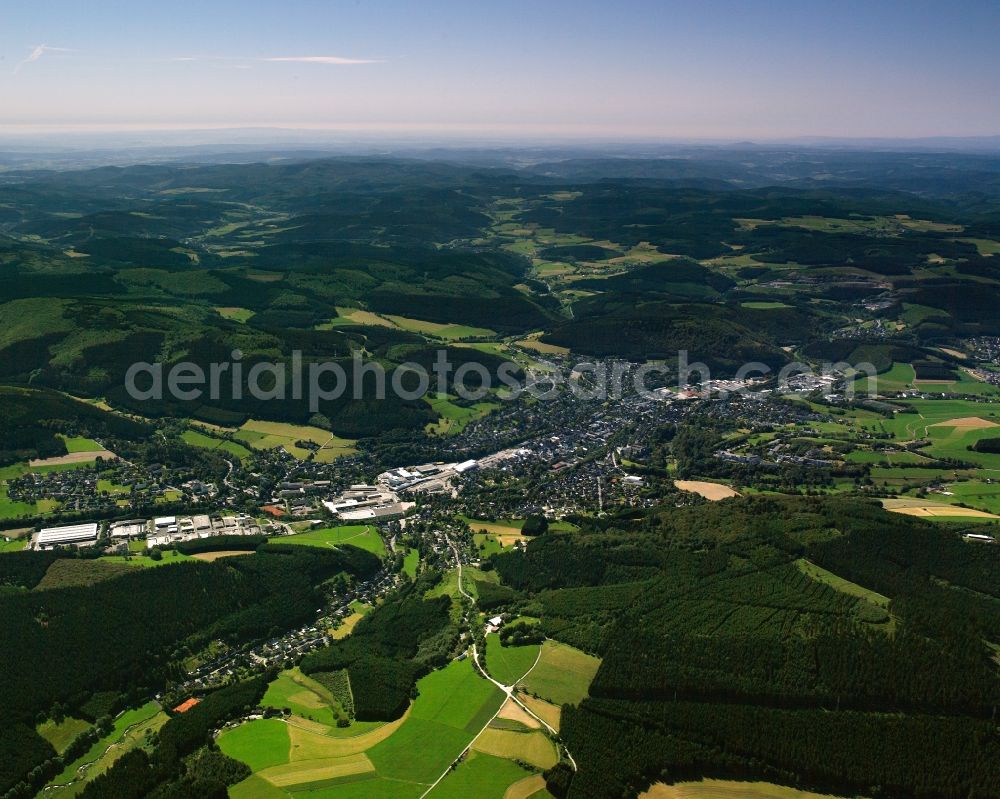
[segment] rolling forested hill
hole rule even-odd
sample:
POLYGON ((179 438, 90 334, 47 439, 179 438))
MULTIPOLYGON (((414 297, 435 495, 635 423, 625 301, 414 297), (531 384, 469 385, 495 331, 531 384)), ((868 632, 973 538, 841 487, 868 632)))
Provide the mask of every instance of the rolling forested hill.
MULTIPOLYGON (((758 169, 701 153, 680 172, 673 161, 564 162, 517 169, 385 158, 111 167, 74 171, 0 172, 0 378, 130 404, 121 387, 124 370, 136 360, 212 362, 239 348, 248 367, 262 360, 286 360, 298 349, 309 359, 346 359, 356 351, 395 365, 428 341, 516 339, 530 333, 582 354, 642 360, 688 350, 723 374, 747 359, 778 365, 815 340, 824 340, 857 318, 862 301, 885 300, 887 318, 901 320, 901 336, 917 346, 998 331, 994 309, 1000 298, 996 193, 960 194, 953 183, 929 180, 913 158, 819 157, 812 170, 832 169, 822 189, 801 163, 781 178, 777 156, 760 153, 758 169), (912 179, 880 184, 889 161, 912 179)), ((312 422, 353 438, 389 429, 419 429, 435 418, 425 403, 330 401, 312 422)), ((217 401, 143 406, 143 414, 176 415, 236 426, 250 416, 305 423, 315 414, 296 402, 239 408, 225 395, 217 401)), ((997 169, 994 160, 956 156, 952 171, 997 169)))
POLYGON ((750 498, 687 509, 661 509, 638 520, 607 520, 575 534, 548 534, 534 540, 524 552, 494 556, 495 568, 515 594, 500 603, 509 612, 541 617, 545 634, 599 655, 603 663, 582 704, 563 708, 562 735, 580 768, 559 767, 548 775, 552 793, 574 797, 632 796, 654 782, 715 777, 762 779, 842 795, 967 797, 992 794, 999 780, 1000 745, 994 724, 1000 693, 994 657, 1000 634, 1000 554, 995 547, 971 545, 929 523, 892 515, 865 501, 750 498))

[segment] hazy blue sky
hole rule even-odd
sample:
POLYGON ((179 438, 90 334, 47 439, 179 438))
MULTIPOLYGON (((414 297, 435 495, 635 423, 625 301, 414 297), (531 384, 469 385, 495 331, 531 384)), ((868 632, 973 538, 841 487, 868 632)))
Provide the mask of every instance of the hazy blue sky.
POLYGON ((792 2, 673 0, 546 0, 493 2, 433 0, 7 0, 0 9, 0 131, 50 126, 166 127, 275 126, 552 136, 761 138, 806 135, 863 136, 983 135, 1000 133, 1000 4, 998 0, 935 2, 916 0, 799 0, 792 2))

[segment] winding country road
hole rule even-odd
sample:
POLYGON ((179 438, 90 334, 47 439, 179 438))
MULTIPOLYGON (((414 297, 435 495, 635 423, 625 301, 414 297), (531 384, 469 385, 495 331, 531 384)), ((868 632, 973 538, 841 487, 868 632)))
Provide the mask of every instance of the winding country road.
MULTIPOLYGON (((541 649, 531 668, 512 685, 505 685, 492 677, 480 663, 477 645, 473 642, 471 649, 473 663, 482 676, 501 690, 507 698, 500 706, 496 712, 476 734, 470 742, 448 767, 428 788, 418 799, 425 799, 467 754, 476 741, 497 717, 508 699, 515 703, 547 729, 553 737, 558 737, 558 731, 532 711, 515 693, 515 685, 526 677, 537 665, 541 657, 541 649)), ((447 538, 448 544, 455 557, 458 573, 458 591, 475 606, 476 602, 475 598, 464 590, 463 583, 463 566, 458 548, 451 539, 447 538)), ((574 771, 578 770, 576 762, 567 748, 560 742, 561 748, 574 771)))

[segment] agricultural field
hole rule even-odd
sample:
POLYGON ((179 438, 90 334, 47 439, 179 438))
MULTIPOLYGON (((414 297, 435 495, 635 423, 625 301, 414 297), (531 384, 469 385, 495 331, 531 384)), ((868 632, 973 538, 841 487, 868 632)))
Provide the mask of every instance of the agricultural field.
POLYGON ((543 342, 539 340, 541 333, 534 333, 527 337, 514 342, 518 346, 538 353, 542 355, 555 355, 562 356, 569 355, 570 351, 568 348, 543 342))
POLYGON ((350 635, 354 628, 369 611, 371 606, 362 605, 354 601, 352 604, 352 613, 344 618, 341 625, 331 632, 331 637, 337 641, 350 635))
POLYGON ((63 441, 69 454, 80 453, 100 453, 104 451, 104 447, 98 442, 87 437, 58 435, 63 441))
POLYGON ((519 689, 558 706, 565 704, 577 704, 585 697, 601 663, 600 659, 565 644, 546 639, 541 648, 541 656, 537 664, 518 685, 519 689))
POLYGON ((929 441, 929 446, 920 449, 920 455, 949 458, 975 463, 979 467, 992 470, 1000 468, 1000 455, 970 451, 968 447, 983 438, 1000 436, 1000 403, 988 400, 947 399, 907 399, 905 404, 913 409, 914 413, 898 413, 891 419, 880 418, 863 424, 865 428, 892 435, 898 443, 922 440, 929 441))
POLYGON ((502 646, 499 634, 489 634, 486 639, 486 668, 493 677, 505 685, 511 686, 519 682, 531 669, 539 659, 540 645, 510 646, 502 646))
POLYGON ((484 531, 496 535, 519 535, 524 522, 524 519, 503 519, 495 521, 490 521, 465 517, 461 517, 469 526, 474 532, 484 531))
MULTIPOLYGON (((998 387, 978 380, 963 370, 957 370, 957 380, 918 380, 913 366, 909 363, 895 362, 888 371, 878 374, 874 381, 878 393, 883 394, 896 392, 915 391, 933 394, 997 395, 1000 391, 998 387)), ((869 391, 870 381, 868 377, 860 377, 855 385, 855 390, 860 393, 869 391)))
POLYGON ((934 498, 942 502, 953 504, 961 503, 994 514, 1000 514, 1000 483, 997 478, 973 479, 962 479, 945 485, 942 491, 934 493, 934 498))
POLYGON ((194 429, 189 429, 182 433, 181 438, 184 442, 197 447, 222 450, 241 460, 250 456, 252 452, 244 446, 237 442, 213 437, 194 429))
POLYGON ((91 724, 84 720, 68 717, 58 723, 50 719, 37 726, 37 732, 51 744, 57 753, 61 754, 77 737, 90 728, 91 724))
POLYGON ((338 719, 346 716, 327 689, 295 668, 291 670, 281 672, 275 680, 271 682, 262 701, 262 706, 280 709, 289 708, 294 716, 329 727, 335 727, 338 719))
POLYGON ((278 536, 271 539, 273 543, 288 544, 321 547, 335 547, 341 544, 350 544, 367 550, 382 557, 386 554, 385 545, 376 527, 371 525, 347 525, 334 527, 326 527, 305 532, 290 536, 278 536))
POLYGON ((475 533, 473 536, 473 542, 481 558, 485 559, 491 555, 504 551, 507 547, 501 544, 496 535, 485 533, 475 533))
POLYGON ((556 747, 546 734, 538 730, 528 731, 501 729, 490 726, 473 743, 474 751, 529 764, 539 769, 548 769, 555 765, 559 759, 556 747))
MULTIPOLYGON (((516 540, 525 538, 521 532, 525 519, 498 519, 494 521, 473 518, 465 516, 459 516, 462 520, 466 522, 474 533, 485 532, 500 539, 507 538, 512 540, 501 541, 503 546, 509 546, 516 540)), ((562 520, 554 520, 549 522, 548 531, 553 532, 567 533, 575 531, 577 527, 570 522, 562 520)))
POLYGON ((702 481, 680 480, 675 480, 673 485, 680 490, 698 494, 711 501, 717 501, 728 498, 738 496, 738 492, 726 485, 718 483, 702 481))
MULTIPOLYGON (((336 738, 325 725, 299 725, 275 719, 248 722, 223 734, 218 743, 225 753, 250 765, 255 775, 231 790, 234 798, 295 796, 304 790, 314 797, 329 789, 329 796, 385 797, 389 799, 417 798, 447 771, 448 767, 491 719, 502 703, 502 693, 474 671, 470 661, 457 661, 422 678, 417 684, 418 696, 402 719, 351 735, 336 738)), ((281 678, 270 687, 276 700, 286 701, 296 698, 298 682, 281 678)), ((526 771, 505 769, 512 783, 527 775, 526 771)))
POLYGON ((337 317, 318 326, 318 329, 334 329, 347 326, 360 325, 383 327, 419 334, 431 339, 450 341, 472 338, 488 338, 497 336, 496 331, 487 328, 458 323, 443 323, 424 320, 393 314, 384 314, 358 308, 337 307, 337 317))
POLYGON ((262 450, 282 448, 297 458, 304 460, 312 456, 321 462, 331 462, 338 457, 355 452, 353 440, 339 438, 328 431, 315 427, 278 422, 258 420, 249 420, 233 433, 236 438, 253 449, 262 450), (297 442, 308 442, 315 446, 314 450, 301 446, 297 442))
POLYGON ((558 732, 560 730, 562 709, 561 706, 523 692, 523 687, 518 687, 518 697, 533 714, 543 721, 550 727, 558 732))
POLYGON ((976 247, 980 255, 987 256, 991 256, 1000 255, 1000 241, 994 239, 974 238, 964 238, 958 240, 972 244, 976 247))
POLYGON ((256 313, 249 309, 238 307, 216 307, 215 310, 225 319, 243 324, 249 321, 256 313))
POLYGON ((438 435, 450 435, 459 433, 471 422, 481 418, 500 407, 498 403, 485 401, 475 403, 470 406, 457 405, 448 397, 429 396, 424 399, 438 417, 437 421, 429 424, 424 428, 427 433, 438 435))
POLYGON ((835 799, 829 795, 810 792, 766 782, 745 782, 728 780, 707 779, 695 782, 681 782, 670 785, 658 783, 639 795, 639 799, 835 799))
POLYGON ((388 319, 378 314, 358 308, 336 307, 337 316, 329 322, 318 325, 318 329, 332 329, 337 327, 358 325, 377 326, 392 328, 399 327, 388 319))
POLYGON ((438 323, 396 315, 386 315, 386 317, 400 329, 425 335, 429 337, 447 340, 455 340, 469 338, 491 337, 496 336, 496 331, 486 328, 460 324, 446 324, 438 323))
POLYGON ((882 501, 885 508, 892 512, 924 518, 950 520, 960 519, 964 521, 969 520, 1000 521, 1000 515, 990 513, 970 508, 966 508, 940 501, 916 498, 890 498, 882 501))
MULTIPOLYGON (((525 798, 534 794, 508 794, 509 788, 531 778, 533 786, 537 784, 530 773, 510 759, 484 753, 475 746, 454 771, 450 772, 429 795, 428 799, 510 799, 519 795, 525 798)), ((544 791, 544 779, 540 785, 544 791)))
POLYGON ((203 552, 194 554, 190 556, 192 559, 207 562, 214 562, 217 560, 234 557, 248 556, 254 553, 244 550, 219 550, 221 551, 203 552))

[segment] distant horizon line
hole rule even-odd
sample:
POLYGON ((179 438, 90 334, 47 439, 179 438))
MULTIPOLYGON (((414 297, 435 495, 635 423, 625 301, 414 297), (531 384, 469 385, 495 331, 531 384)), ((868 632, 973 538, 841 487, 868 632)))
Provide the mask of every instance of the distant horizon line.
POLYGON ((293 135, 300 141, 305 137, 316 136, 327 142, 331 136, 359 136, 365 138, 421 141, 467 139, 472 142, 491 141, 498 145, 505 141, 551 143, 649 144, 653 145, 686 144, 745 145, 844 143, 905 143, 944 142, 967 143, 1000 141, 1000 132, 971 134, 951 133, 925 134, 846 134, 804 133, 773 135, 733 134, 684 134, 656 132, 648 129, 634 132, 578 126, 528 126, 524 125, 399 123, 329 123, 249 124, 209 123, 199 124, 177 123, 95 123, 76 125, 57 123, 9 123, 0 123, 0 140, 32 136, 57 137, 209 134, 213 136, 224 134, 267 136, 293 135))

